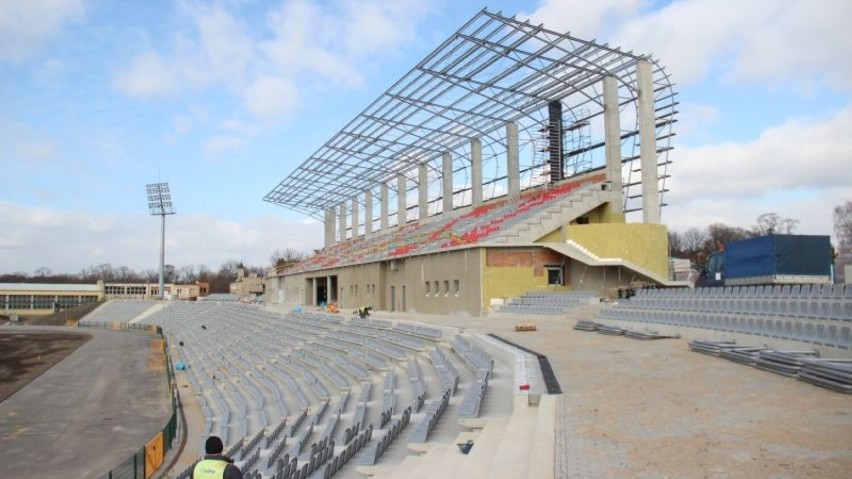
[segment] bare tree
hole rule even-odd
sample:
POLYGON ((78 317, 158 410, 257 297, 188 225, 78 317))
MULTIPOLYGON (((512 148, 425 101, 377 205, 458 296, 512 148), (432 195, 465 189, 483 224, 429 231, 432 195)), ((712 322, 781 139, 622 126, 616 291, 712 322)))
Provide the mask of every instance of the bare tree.
POLYGON ((790 234, 797 228, 799 221, 793 218, 785 218, 773 212, 761 214, 757 219, 757 224, 753 229, 756 237, 769 234, 790 234))
POLYGON ((839 205, 834 208, 834 227, 837 238, 841 245, 852 245, 852 201, 848 200, 843 204, 839 205))
POLYGON ((274 266, 280 266, 303 261, 307 258, 306 254, 288 246, 282 250, 277 248, 270 257, 270 263, 274 266))
POLYGON ((212 276, 213 276, 213 272, 207 266, 203 264, 196 265, 197 276, 197 280, 204 282, 209 282, 212 276))
POLYGON ((680 235, 677 231, 668 231, 668 239, 670 255, 673 257, 683 257, 683 241, 680 235))
POLYGON ((177 270, 175 266, 171 264, 164 264, 163 269, 164 283, 175 283, 177 280, 177 270))
POLYGON ((46 267, 41 267, 37 269, 36 269, 33 274, 34 277, 39 277, 43 278, 52 276, 53 274, 51 269, 46 267))
POLYGON ((191 265, 187 265, 179 268, 177 276, 178 276, 178 280, 182 283, 189 284, 196 282, 198 278, 196 272, 195 267, 191 265))
POLYGON ((799 225, 799 220, 791 218, 783 218, 781 223, 779 227, 781 232, 785 234, 792 234, 799 225))
POLYGON ((705 250, 708 253, 718 249, 728 242, 733 241, 740 240, 748 237, 749 235, 747 231, 741 228, 733 227, 720 223, 715 223, 707 226, 707 244, 705 250))
POLYGON ((132 281, 137 274, 127 266, 120 266, 114 270, 114 276, 117 281, 132 281))
POLYGON ((707 234, 693 227, 689 229, 681 235, 682 247, 683 252, 689 257, 691 258, 703 250, 705 245, 707 242, 707 234))
POLYGON ((154 283, 159 281, 159 274, 158 270, 148 268, 141 273, 141 279, 146 282, 150 283, 154 283))
POLYGON ((236 260, 230 260, 223 263, 220 267, 217 275, 225 278, 232 279, 236 277, 238 268, 243 266, 241 262, 236 260))
POLYGON ((95 270, 98 279, 108 282, 114 281, 115 277, 114 270, 110 263, 103 263, 93 268, 95 270))

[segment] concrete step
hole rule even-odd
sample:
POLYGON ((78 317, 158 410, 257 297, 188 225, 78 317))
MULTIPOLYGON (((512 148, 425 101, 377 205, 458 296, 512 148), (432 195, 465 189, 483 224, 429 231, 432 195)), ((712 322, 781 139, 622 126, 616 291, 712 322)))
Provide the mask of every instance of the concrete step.
POLYGON ((382 479, 386 478, 389 479, 395 477, 409 477, 412 479, 422 479, 426 476, 420 475, 412 475, 414 470, 423 465, 423 456, 415 455, 409 455, 400 464, 391 470, 387 475, 383 475, 382 479))
POLYGON ((504 431, 503 436, 495 455, 489 466, 489 471, 485 477, 492 479, 524 479, 537 476, 529 474, 528 469, 536 431, 536 426, 539 413, 539 407, 530 407, 526 396, 515 396, 516 402, 514 411, 504 431))
POLYGON ((488 479, 489 463, 493 460, 509 420, 509 418, 490 418, 475 440, 475 443, 469 454, 464 456, 462 462, 456 470, 454 477, 461 479, 488 479))
POLYGON ((478 435, 477 431, 460 433, 453 444, 449 445, 449 447, 441 457, 432 464, 432 470, 426 479, 443 479, 455 477, 456 473, 466 457, 458 448, 457 444, 466 442, 468 440, 476 441, 478 435))
POLYGON ((532 448, 529 458, 528 477, 547 479, 555 479, 555 438, 556 411, 558 395, 542 395, 539 403, 532 448))

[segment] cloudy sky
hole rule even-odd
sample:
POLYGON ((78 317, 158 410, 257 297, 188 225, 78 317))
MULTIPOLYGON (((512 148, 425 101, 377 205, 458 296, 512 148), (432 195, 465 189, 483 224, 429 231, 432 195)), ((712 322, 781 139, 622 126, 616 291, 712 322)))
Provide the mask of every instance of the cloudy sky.
POLYGON ((483 7, 576 35, 656 56, 678 82, 680 109, 669 194, 662 221, 677 231, 718 222, 749 228, 760 213, 773 212, 800 220, 799 233, 832 234, 832 207, 852 198, 852 33, 852 3, 847 0, 567 0, 474 2, 463 0, 224 0, 218 1, 0 0, 0 268, 0 272, 32 272, 41 266, 69 274, 105 261, 139 270, 157 267, 159 219, 148 215, 144 184, 168 180, 178 212, 167 220, 167 262, 178 266, 205 264, 213 269, 231 258, 265 266, 273 249, 291 247, 305 252, 321 246, 322 226, 316 221, 262 201, 263 196, 360 111, 483 7))

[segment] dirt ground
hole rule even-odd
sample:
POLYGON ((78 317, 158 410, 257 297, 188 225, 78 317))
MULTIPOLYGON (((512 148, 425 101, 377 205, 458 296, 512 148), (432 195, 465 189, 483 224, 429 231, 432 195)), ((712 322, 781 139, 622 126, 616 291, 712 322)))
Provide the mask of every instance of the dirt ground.
POLYGON ((41 333, 0 332, 0 403, 4 400, 61 361, 89 340, 91 336, 87 334, 75 334, 51 332, 41 333))

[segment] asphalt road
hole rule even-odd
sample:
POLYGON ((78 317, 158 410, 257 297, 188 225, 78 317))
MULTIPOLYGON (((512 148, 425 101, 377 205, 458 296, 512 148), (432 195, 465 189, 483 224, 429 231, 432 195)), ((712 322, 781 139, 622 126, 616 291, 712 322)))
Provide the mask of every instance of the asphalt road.
MULTIPOLYGON (((150 367, 150 341, 155 337, 147 333, 86 328, 82 332, 93 335, 93 339, 0 404, 0 476, 9 477, 68 478, 99 478, 137 452, 165 426, 171 411, 165 370, 150 367)), ((42 328, 30 327, 13 330, 39 331, 70 331, 66 328, 42 328)), ((3 332, 12 331, 13 327, 4 327, 3 332)))

